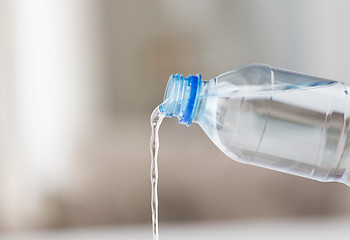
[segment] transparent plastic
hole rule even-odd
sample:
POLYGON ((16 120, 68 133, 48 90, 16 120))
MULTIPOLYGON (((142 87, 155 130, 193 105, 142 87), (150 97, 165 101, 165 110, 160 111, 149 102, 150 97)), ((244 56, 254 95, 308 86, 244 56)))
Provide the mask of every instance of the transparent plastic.
MULTIPOLYGON (((235 69, 208 81, 202 81, 196 86, 198 94, 196 96, 195 103, 190 110, 193 112, 193 119, 186 125, 190 125, 192 121, 198 124, 221 151, 234 160, 241 162, 322 181, 336 181, 350 185, 349 170, 350 158, 349 115, 350 105, 347 87, 344 83, 280 69, 260 64, 254 64, 235 69)), ((168 111, 167 104, 171 102, 178 106, 172 109, 186 108, 186 103, 188 99, 186 92, 190 91, 190 86, 174 99, 175 95, 168 92, 176 92, 175 89, 168 90, 160 107, 160 111, 167 116, 176 116, 181 120, 181 110, 174 114, 168 111)), ((168 84, 168 88, 176 88, 176 84, 168 84)))

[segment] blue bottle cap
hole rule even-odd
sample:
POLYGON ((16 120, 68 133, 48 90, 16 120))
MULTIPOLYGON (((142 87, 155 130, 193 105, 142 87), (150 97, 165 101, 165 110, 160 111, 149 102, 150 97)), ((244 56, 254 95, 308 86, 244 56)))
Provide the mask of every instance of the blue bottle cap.
POLYGON ((199 74, 196 76, 190 75, 186 78, 182 75, 177 74, 175 75, 171 75, 168 82, 164 97, 164 101, 159 107, 161 112, 168 117, 176 116, 179 120, 179 123, 189 126, 194 118, 198 102, 199 95, 201 83, 201 75, 199 74))

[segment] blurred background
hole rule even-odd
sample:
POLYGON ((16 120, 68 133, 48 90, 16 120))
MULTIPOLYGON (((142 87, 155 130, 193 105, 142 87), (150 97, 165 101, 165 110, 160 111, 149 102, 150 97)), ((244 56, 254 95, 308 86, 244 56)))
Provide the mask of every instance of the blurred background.
MULTIPOLYGON (((151 238, 150 182, 149 123, 150 112, 161 102, 169 74, 173 73, 194 74, 201 73, 204 79, 210 79, 233 68, 250 63, 262 63, 350 83, 349 76, 350 52, 349 1, 303 0, 228 1, 222 0, 151 0, 147 1, 111 0, 0 0, 0 234, 79 228, 106 227, 145 226, 146 240, 151 238)), ((192 224, 196 222, 221 222, 232 221, 238 223, 290 221, 305 219, 341 219, 350 217, 350 188, 340 183, 322 183, 234 162, 221 153, 196 124, 188 128, 178 124, 176 119, 166 119, 160 129, 159 180, 160 216, 160 232, 163 224, 192 224)))

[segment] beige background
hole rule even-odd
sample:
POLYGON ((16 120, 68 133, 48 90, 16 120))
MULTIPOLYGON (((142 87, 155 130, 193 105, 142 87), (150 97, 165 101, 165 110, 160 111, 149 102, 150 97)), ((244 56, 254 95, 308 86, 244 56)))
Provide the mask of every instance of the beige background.
MULTIPOLYGON (((347 24, 350 20, 348 1, 291 1, 159 0, 142 1, 48 0, 0 0, 0 231, 21 231, 27 229, 84 226, 119 225, 150 222, 149 137, 150 137, 149 116, 155 106, 161 102, 168 77, 172 73, 194 74, 201 73, 204 79, 209 79, 219 74, 245 64, 258 62, 328 78, 349 82, 350 34, 347 24)), ((350 212, 350 192, 347 186, 335 183, 321 183, 234 162, 229 159, 214 146, 198 126, 185 127, 178 124, 176 119, 166 119, 160 130, 160 218, 162 222, 209 220, 249 220, 276 218, 349 216, 350 212)))

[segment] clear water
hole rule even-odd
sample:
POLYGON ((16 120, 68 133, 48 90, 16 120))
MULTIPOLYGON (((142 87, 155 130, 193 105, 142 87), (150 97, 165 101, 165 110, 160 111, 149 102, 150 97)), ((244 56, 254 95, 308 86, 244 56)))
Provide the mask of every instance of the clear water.
POLYGON ((163 119, 165 116, 161 114, 157 106, 152 113, 150 119, 151 129, 152 129, 150 142, 151 160, 151 175, 152 193, 151 200, 152 218, 153 240, 159 240, 158 223, 158 157, 159 143, 159 139, 158 132, 163 119))
POLYGON ((286 88, 285 84, 281 87, 275 85, 267 91, 258 91, 254 88, 246 87, 241 87, 242 93, 226 86, 220 92, 220 84, 225 84, 219 81, 217 92, 211 96, 202 98, 201 116, 196 121, 216 145, 227 155, 234 160, 280 171, 323 181, 344 181, 349 169, 348 162, 345 158, 350 156, 348 150, 350 143, 347 137, 349 129, 349 114, 350 106, 346 87, 340 82, 329 82, 318 85, 286 88))

